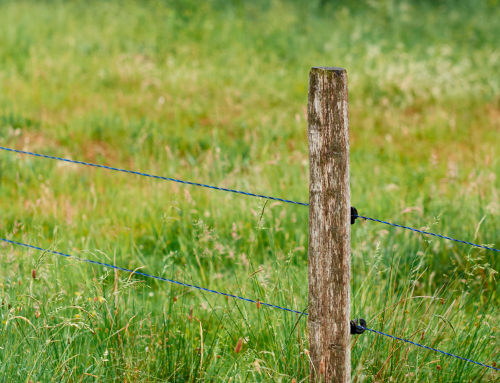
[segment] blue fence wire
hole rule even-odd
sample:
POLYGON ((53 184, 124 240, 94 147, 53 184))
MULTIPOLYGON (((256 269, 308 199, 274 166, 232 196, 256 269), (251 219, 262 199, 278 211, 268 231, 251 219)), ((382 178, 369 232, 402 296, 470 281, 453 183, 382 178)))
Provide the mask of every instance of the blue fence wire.
POLYGON ((423 234, 437 237, 461 243, 470 245, 476 247, 494 251, 500 252, 500 250, 482 245, 476 244, 470 242, 464 241, 441 235, 425 231, 420 230, 413 228, 400 225, 384 221, 358 215, 357 217, 364 219, 381 223, 413 231, 419 233, 423 234))
MULTIPOLYGON (((177 281, 136 271, 105 263, 78 257, 64 253, 38 247, 10 240, 4 238, 0 238, 1 241, 11 244, 66 257, 66 258, 97 265, 134 274, 140 275, 145 277, 163 281, 182 286, 216 294, 248 302, 257 304, 257 301, 238 296, 217 291, 177 281)), ((416 343, 411 341, 358 325, 362 329, 391 338, 400 341, 404 342, 426 349, 478 365, 499 371, 500 371, 498 368, 455 355, 444 351, 416 343)), ((308 313, 294 310, 258 301, 261 305, 290 312, 307 316, 308 313)))
POLYGON ((71 163, 116 171, 132 174, 163 180, 212 189, 244 195, 263 198, 273 200, 304 206, 308 206, 308 204, 284 199, 251 193, 230 189, 213 186, 204 184, 187 181, 145 173, 112 167, 90 163, 51 156, 31 152, 1 147, 0 148, 2 150, 39 157, 71 163))
MULTIPOLYGON (((295 201, 257 194, 219 187, 171 178, 123 169, 79 161, 72 160, 59 157, 45 155, 27 151, 13 149, 4 147, 0 147, 1 150, 34 156, 77 164, 116 171, 169 181, 206 188, 239 194, 249 196, 256 197, 304 206, 309 206, 309 204, 295 201)), ((470 245, 476 247, 499 252, 500 250, 490 247, 456 239, 449 237, 396 224, 363 216, 357 215, 356 217, 381 223, 409 230, 426 235, 434 236, 448 240, 470 245)))
MULTIPOLYGON (((165 177, 101 165, 67 159, 30 152, 2 147, 0 147, 1 150, 51 159, 72 163, 106 169, 158 179, 176 182, 184 184, 202 187, 229 192, 250 196, 257 197, 305 206, 309 206, 309 204, 273 197, 224 188, 165 177)), ((38 247, 10 240, 4 238, 0 238, 1 241, 15 245, 21 246, 66 257, 67 258, 98 265, 147 277, 179 285, 244 301, 257 304, 257 301, 238 296, 217 291, 173 280, 128 269, 109 264, 74 256, 64 253, 38 247)), ((358 326, 368 331, 432 351, 436 352, 468 362, 484 367, 499 371, 500 369, 495 367, 478 362, 433 348, 375 330, 366 327, 358 326)), ((500 252, 500 250, 493 248, 436 234, 368 217, 357 215, 360 218, 410 230, 416 232, 466 244, 480 248, 500 252)), ((309 315, 306 313, 258 301, 261 305, 303 315, 309 315)))
MULTIPOLYGON (((0 238, 0 241, 40 251, 62 256, 79 261, 111 268, 112 269, 123 271, 138 275, 179 285, 216 294, 241 300, 252 303, 257 303, 257 301, 238 296, 217 291, 169 279, 144 273, 132 270, 101 262, 78 257, 68 254, 38 247, 2 238, 0 238)), ((261 305, 299 314, 304 314, 303 312, 297 311, 282 307, 258 301, 261 305)))
POLYGON ((378 334, 400 341, 404 342, 432 351, 446 355, 452 357, 468 362, 498 371, 500 371, 500 369, 489 365, 484 364, 479 362, 459 356, 437 349, 416 343, 406 339, 401 338, 391 335, 375 330, 357 325, 361 328, 374 333, 378 334))

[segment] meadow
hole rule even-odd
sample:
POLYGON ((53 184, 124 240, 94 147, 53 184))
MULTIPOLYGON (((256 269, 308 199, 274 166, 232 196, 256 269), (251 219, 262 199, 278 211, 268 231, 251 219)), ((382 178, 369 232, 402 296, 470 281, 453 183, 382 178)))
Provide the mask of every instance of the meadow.
MULTIPOLYGON (((360 214, 498 248, 500 149, 500 6, 497 1, 363 1, 350 6, 349 2, 254 1, 16 1, 0 0, 0 146, 30 151, 294 200, 308 203, 308 160, 306 112, 308 73, 312 66, 346 67, 349 78, 351 142, 351 199, 360 214)), ((292 382, 308 382, 307 317, 75 261, 1 242, 0 251, 0 382, 292 382)), ((0 237, 152 274, 296 310, 307 311, 307 260, 308 208, 0 151, 0 237)), ((365 317, 369 327, 495 366, 499 363, 499 254, 359 219, 352 227, 352 318, 365 317)), ((500 382, 498 372, 370 333, 352 337, 352 382, 500 382)))

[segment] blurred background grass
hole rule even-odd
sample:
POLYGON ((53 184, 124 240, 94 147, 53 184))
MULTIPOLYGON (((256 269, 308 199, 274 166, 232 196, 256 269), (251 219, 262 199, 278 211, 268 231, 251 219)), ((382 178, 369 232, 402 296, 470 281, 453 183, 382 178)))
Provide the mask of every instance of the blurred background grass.
MULTIPOLYGON (((308 169, 306 108, 308 71, 313 66, 341 66, 348 70, 350 98, 352 203, 361 214, 480 243, 494 245, 500 228, 498 195, 500 106, 499 1, 324 1, 208 1, 99 1, 0 1, 0 145, 306 202, 308 198, 308 169)), ((306 318, 232 301, 78 263, 1 244, 0 251, 0 382, 189 381, 308 381, 306 318), (239 337, 244 340, 242 352, 233 352, 239 337)), ((299 310, 307 308, 307 208, 268 202, 263 213, 263 200, 0 152, 1 237, 70 253, 150 273, 299 310)), ((364 316, 371 327, 488 363, 498 360, 498 287, 494 276, 500 264, 498 255, 372 223, 358 221, 353 227, 353 317, 364 316)), ((483 369, 364 333, 353 342, 353 379, 357 382, 421 381, 464 382, 498 381, 498 376, 483 369)))

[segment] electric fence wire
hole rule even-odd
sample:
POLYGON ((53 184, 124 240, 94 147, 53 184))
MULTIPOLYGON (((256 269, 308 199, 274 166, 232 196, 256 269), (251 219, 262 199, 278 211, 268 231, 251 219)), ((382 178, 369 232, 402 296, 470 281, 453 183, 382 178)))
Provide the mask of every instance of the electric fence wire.
MULTIPOLYGON (((0 147, 2 150, 62 161, 72 163, 107 169, 159 179, 218 190, 273 200, 305 206, 309 206, 309 204, 273 197, 244 192, 236 190, 223 188, 166 177, 159 176, 101 165, 67 159, 30 152, 2 147, 0 147)), ((186 287, 200 290, 257 304, 257 301, 238 296, 217 291, 173 280, 128 269, 105 263, 82 258, 59 252, 13 241, 4 238, 0 238, 4 242, 62 256, 80 261, 98 265, 139 275, 146 277, 164 281, 186 287)), ((366 327, 358 326, 363 329, 378 334, 452 357, 484 367, 499 371, 500 369, 495 367, 491 366, 420 344, 375 330, 366 327)), ((410 230, 416 232, 466 244, 485 249, 500 252, 500 250, 428 232, 375 219, 358 215, 356 217, 410 230)), ((302 315, 308 315, 308 313, 298 311, 258 301, 262 305, 302 315)))
POLYGON ((361 328, 374 333, 378 334, 400 341, 404 342, 429 350, 449 356, 468 362, 498 371, 500 371, 500 369, 492 366, 488 365, 469 359, 459 356, 437 349, 416 343, 406 339, 401 338, 391 335, 375 330, 357 325, 361 328))
POLYGON ((413 231, 419 233, 423 234, 437 237, 461 243, 470 245, 476 247, 494 251, 500 252, 500 250, 482 245, 480 245, 465 241, 456 239, 449 237, 429 232, 420 230, 413 228, 392 223, 363 216, 357 215, 357 217, 393 226, 413 231))
MULTIPOLYGON (((285 199, 268 196, 219 187, 171 178, 123 169, 85 162, 72 160, 59 157, 45 155, 27 151, 13 149, 0 146, 1 150, 23 154, 66 162, 111 170, 132 174, 158 179, 170 181, 189 185, 201 187, 244 195, 272 200, 304 206, 309 206, 309 204, 285 199)), ((470 245, 476 247, 499 252, 500 250, 493 248, 445 236, 396 224, 368 217, 357 215, 356 217, 381 223, 409 230, 426 235, 434 236, 448 240, 470 245)))
POLYGON ((101 165, 57 157, 40 154, 31 152, 1 147, 0 148, 2 150, 23 154, 24 154, 61 161, 77 164, 100 168, 122 172, 137 175, 174 182, 217 190, 240 194, 254 197, 258 197, 273 200, 305 206, 310 206, 306 203, 296 202, 294 201, 257 194, 219 187, 198 183, 187 181, 145 173, 101 165))
MULTIPOLYGON (((21 246, 32 249, 57 255, 63 256, 67 258, 111 268, 112 269, 123 271, 142 276, 168 282, 190 288, 196 289, 229 297, 252 303, 257 303, 257 301, 238 296, 217 291, 173 280, 140 272, 101 262, 78 257, 64 253, 38 247, 2 238, 0 238, 0 241, 15 245, 21 246)), ((298 311, 262 302, 258 301, 262 305, 294 313, 307 315, 309 314, 298 311)))
MULTIPOLYGON (((146 277, 168 282, 186 287, 204 291, 248 302, 257 304, 257 301, 238 296, 217 291, 177 281, 136 271, 105 263, 91 260, 74 256, 64 253, 38 247, 10 240, 1 237, 0 240, 10 244, 16 245, 36 250, 66 257, 67 258, 98 265, 106 267, 139 275, 146 277)), ((359 328, 397 340, 404 342, 426 349, 459 359, 468 362, 495 370, 500 371, 498 368, 491 366, 449 353, 404 339, 365 327, 358 325, 359 328)), ((260 304, 265 306, 282 310, 298 314, 308 316, 308 313, 294 310, 258 301, 260 304)))

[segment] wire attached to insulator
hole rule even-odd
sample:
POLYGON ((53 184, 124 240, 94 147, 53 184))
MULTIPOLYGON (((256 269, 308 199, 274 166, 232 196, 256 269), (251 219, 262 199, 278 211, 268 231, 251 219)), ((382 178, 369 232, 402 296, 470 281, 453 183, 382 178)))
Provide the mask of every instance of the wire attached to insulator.
POLYGON ((350 321, 350 331, 351 335, 357 335, 361 334, 365 332, 366 324, 367 326, 366 321, 362 318, 357 318, 355 319, 350 321))

